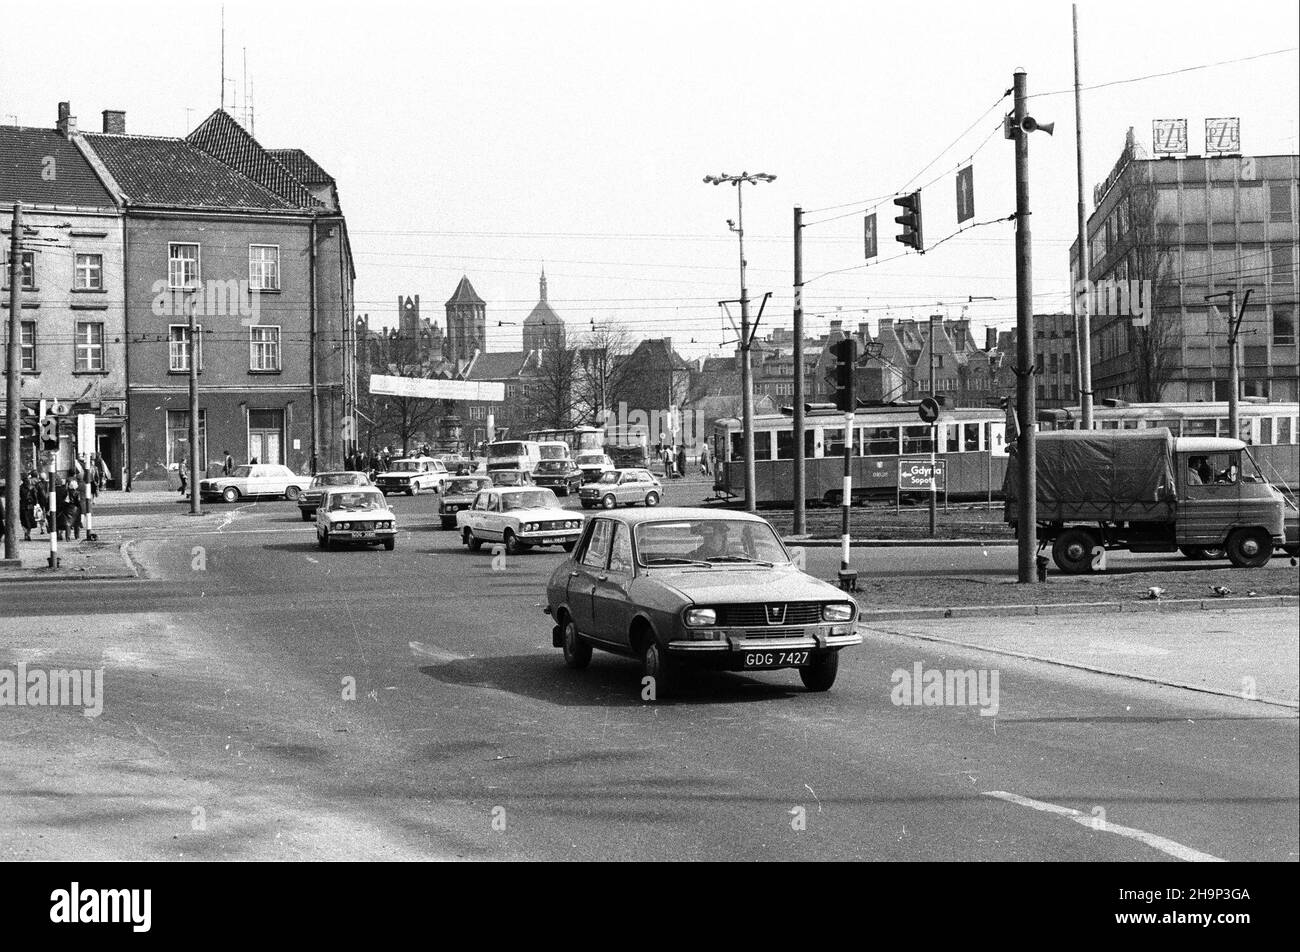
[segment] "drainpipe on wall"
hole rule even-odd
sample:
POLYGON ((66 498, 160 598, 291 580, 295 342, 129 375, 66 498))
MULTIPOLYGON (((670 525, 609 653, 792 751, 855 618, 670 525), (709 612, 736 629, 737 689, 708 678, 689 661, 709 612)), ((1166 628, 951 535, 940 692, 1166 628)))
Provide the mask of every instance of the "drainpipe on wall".
POLYGON ((318 461, 319 411, 317 353, 317 306, 316 302, 317 264, 317 217, 313 214, 310 225, 309 289, 310 345, 309 365, 311 396, 310 469, 312 476, 316 474, 318 461))

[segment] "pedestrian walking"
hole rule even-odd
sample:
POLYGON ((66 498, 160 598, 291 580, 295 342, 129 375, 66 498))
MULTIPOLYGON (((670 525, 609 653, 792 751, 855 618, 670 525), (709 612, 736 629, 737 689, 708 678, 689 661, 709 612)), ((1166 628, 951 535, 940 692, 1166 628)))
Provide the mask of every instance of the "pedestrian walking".
POLYGON ((711 476, 710 461, 709 451, 707 443, 701 445, 700 453, 698 458, 701 471, 704 476, 711 476))
POLYGON ((233 457, 227 449, 224 454, 223 468, 223 476, 229 476, 235 468, 233 457))
POLYGON ((179 492, 181 496, 185 496, 187 491, 189 480, 189 465, 187 460, 182 459, 179 465, 180 487, 179 492))
POLYGON ((70 540, 74 533, 79 539, 80 529, 80 506, 77 482, 75 479, 60 480, 56 490, 57 520, 56 530, 58 540, 70 540))
POLYGON ((35 510, 39 505, 38 492, 31 479, 30 474, 24 474, 21 479, 19 497, 19 512, 20 520, 24 533, 24 541, 31 541, 31 532, 37 525, 35 510))
POLYGON ((684 445, 679 445, 677 450, 676 473, 678 477, 685 477, 687 457, 686 456, 686 450, 684 445))

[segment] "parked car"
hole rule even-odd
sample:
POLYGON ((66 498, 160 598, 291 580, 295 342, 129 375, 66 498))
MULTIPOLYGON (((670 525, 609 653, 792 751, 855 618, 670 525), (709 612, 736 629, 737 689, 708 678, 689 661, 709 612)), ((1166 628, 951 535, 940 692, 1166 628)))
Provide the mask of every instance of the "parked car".
POLYGON ((280 497, 290 500, 297 500, 302 492, 310 486, 313 477, 296 474, 287 466, 275 464, 249 464, 236 467, 229 476, 206 478, 199 482, 200 499, 207 501, 222 499, 231 504, 243 497, 280 497))
POLYGON ((371 481, 366 474, 354 471, 337 471, 317 474, 307 489, 299 494, 297 503, 303 521, 309 521, 314 517, 325 489, 337 486, 372 486, 371 481))
POLYGON ((439 502, 439 515, 442 529, 452 529, 456 527, 456 514, 472 505, 479 491, 493 486, 491 480, 485 476, 465 476, 461 477, 451 477, 445 484, 439 502))
POLYGON ((662 498, 662 485, 659 479, 647 470, 639 468, 613 470, 604 473, 594 482, 583 485, 578 494, 584 508, 600 507, 612 510, 618 506, 643 504, 648 507, 657 506, 662 498))
POLYGON ((477 467, 477 462, 456 454, 441 454, 438 458, 444 465, 449 475, 470 475, 477 467))
POLYGON ((578 492, 582 485, 582 473, 572 460, 566 458, 556 460, 544 459, 539 462, 532 474, 533 481, 536 485, 555 489, 558 495, 567 496, 572 492, 578 492))
POLYGON ((495 486, 502 487, 527 486, 535 485, 531 472, 517 469, 487 469, 486 474, 495 486))
POLYGON ((562 546, 566 552, 572 550, 581 532, 583 517, 561 507, 552 490, 538 487, 492 487, 480 491, 469 509, 459 511, 455 516, 463 542, 472 551, 477 551, 485 541, 502 543, 507 554, 516 554, 535 546, 562 546))
POLYGON ((383 545, 386 550, 394 551, 396 539, 396 519, 382 492, 374 487, 345 486, 326 489, 316 512, 318 546, 325 550, 336 544, 383 545))
POLYGON ((750 671, 795 668, 808 691, 827 691, 837 678, 839 650, 863 643, 855 627, 859 606, 838 588, 798 570, 772 527, 760 517, 744 513, 667 507, 651 511, 601 513, 590 517, 576 549, 553 571, 547 586, 545 611, 554 621, 552 638, 570 668, 585 669, 595 648, 640 658, 645 676, 653 678, 657 695, 671 694, 684 666, 701 666, 719 670, 750 671))
POLYGON ((393 461, 386 472, 381 473, 376 476, 374 483, 385 495, 391 492, 403 492, 413 496, 423 491, 439 492, 448 474, 446 466, 439 460, 424 456, 399 459, 393 461))
POLYGON ((600 478, 603 473, 612 471, 616 468, 611 458, 602 452, 582 452, 577 455, 575 462, 582 474, 584 483, 592 482, 600 478))

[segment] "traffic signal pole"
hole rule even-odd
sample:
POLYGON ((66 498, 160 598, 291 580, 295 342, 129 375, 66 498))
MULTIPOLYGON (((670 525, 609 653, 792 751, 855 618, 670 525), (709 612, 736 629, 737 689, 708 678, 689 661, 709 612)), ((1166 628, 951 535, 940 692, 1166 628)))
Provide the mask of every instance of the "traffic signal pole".
MULTIPOLYGON (((931 421, 930 426, 931 458, 930 463, 929 533, 931 538, 937 537, 937 476, 936 472, 937 460, 937 422, 931 421)), ((929 337, 930 377, 930 387, 931 397, 938 403, 938 394, 935 380, 936 362, 936 329, 939 325, 939 315, 932 315, 930 319, 929 337)))
POLYGON ((15 202, 13 206, 10 257, 10 285, 6 393, 6 437, 7 459, 5 559, 19 559, 18 536, 20 525, 21 400, 21 341, 20 292, 22 280, 22 267, 20 251, 20 238, 22 231, 21 203, 15 202))
POLYGON ((851 472, 854 418, 853 408, 845 411, 844 422, 842 501, 841 526, 841 554, 840 577, 842 586, 850 590, 856 587, 853 583, 853 574, 850 567, 850 515, 852 500, 852 476, 851 472))
POLYGON ((803 278, 802 253, 803 209, 797 205, 794 209, 794 263, 793 355, 794 367, 793 396, 793 450, 792 457, 793 535, 798 536, 806 535, 804 434, 806 429, 803 343, 804 321, 802 300, 803 278))

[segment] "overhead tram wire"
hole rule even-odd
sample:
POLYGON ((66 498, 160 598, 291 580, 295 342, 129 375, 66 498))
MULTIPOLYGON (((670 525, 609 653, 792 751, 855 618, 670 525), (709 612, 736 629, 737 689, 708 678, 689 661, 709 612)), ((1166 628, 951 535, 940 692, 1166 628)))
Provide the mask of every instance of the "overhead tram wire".
MULTIPOLYGON (((1297 52, 1300 48, 1293 46, 1231 59, 1199 64, 1172 70, 1094 84, 1080 87, 1080 91, 1088 91, 1135 83, 1250 61, 1291 52, 1297 52)), ((1075 93, 1074 86, 1039 93, 1029 94, 1026 98, 1031 99, 1075 93)))

